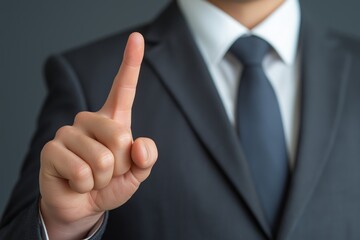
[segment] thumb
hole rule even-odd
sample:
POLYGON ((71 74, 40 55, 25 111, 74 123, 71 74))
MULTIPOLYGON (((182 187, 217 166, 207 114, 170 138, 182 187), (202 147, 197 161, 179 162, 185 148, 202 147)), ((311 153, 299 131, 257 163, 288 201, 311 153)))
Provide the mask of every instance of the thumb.
POLYGON ((133 163, 131 168, 130 171, 139 182, 143 182, 149 175, 153 166, 155 163, 158 157, 158 153, 157 148, 155 143, 152 139, 148 138, 139 138, 134 141, 131 151, 131 155, 133 163))

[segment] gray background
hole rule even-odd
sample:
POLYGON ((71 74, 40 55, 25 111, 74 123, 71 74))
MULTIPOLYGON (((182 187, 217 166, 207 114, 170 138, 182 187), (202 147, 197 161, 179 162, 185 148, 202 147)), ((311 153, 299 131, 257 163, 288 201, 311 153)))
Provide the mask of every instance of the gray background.
MULTIPOLYGON (((100 1, 94 0, 63 0, 59 1, 45 0, 0 0, 0 144, 0 216, 3 211, 11 190, 17 178, 19 169, 27 150, 31 135, 34 130, 36 118, 45 95, 45 90, 42 77, 42 66, 45 58, 50 54, 59 52, 72 47, 77 46, 100 37, 143 22, 152 18, 170 0, 104 0, 100 1)), ((302 0, 303 5, 319 16, 319 19, 344 32, 360 36, 360 29, 358 25, 360 18, 358 12, 360 5, 359 0, 302 0)))

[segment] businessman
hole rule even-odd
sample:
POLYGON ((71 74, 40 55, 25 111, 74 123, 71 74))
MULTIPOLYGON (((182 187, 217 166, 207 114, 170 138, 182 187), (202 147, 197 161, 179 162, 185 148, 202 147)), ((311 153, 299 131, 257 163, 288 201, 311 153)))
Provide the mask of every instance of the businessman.
POLYGON ((0 239, 242 239, 246 240, 259 239, 299 240, 308 239, 360 239, 360 85, 360 46, 357 40, 331 31, 317 23, 301 9, 297 0, 179 0, 172 3, 151 23, 50 58, 46 65, 46 79, 49 92, 39 119, 38 128, 0 226, 0 239))

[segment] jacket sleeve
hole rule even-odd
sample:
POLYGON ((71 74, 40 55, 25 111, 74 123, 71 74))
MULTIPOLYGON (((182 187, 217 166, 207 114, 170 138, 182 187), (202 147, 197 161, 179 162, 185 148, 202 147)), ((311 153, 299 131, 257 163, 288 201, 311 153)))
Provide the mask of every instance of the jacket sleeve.
MULTIPOLYGON (((45 143, 53 139, 57 130, 62 126, 72 124, 74 118, 77 113, 88 109, 85 96, 80 82, 74 70, 64 56, 60 55, 49 58, 45 66, 45 76, 48 93, 40 114, 38 119, 37 128, 32 140, 28 153, 22 166, 19 178, 12 192, 10 199, 2 217, 0 224, 0 239, 41 239, 41 223, 39 214, 38 201, 40 195, 39 190, 39 183, 40 153, 45 143)), ((98 232, 90 239, 101 239, 101 236, 105 229, 107 220, 107 213, 104 222, 98 232)))

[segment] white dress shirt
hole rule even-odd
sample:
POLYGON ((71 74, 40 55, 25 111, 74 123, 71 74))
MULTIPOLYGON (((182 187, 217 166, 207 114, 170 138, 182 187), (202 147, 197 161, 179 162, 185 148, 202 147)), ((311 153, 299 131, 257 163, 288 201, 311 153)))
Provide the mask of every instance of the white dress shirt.
POLYGON ((266 19, 254 28, 250 30, 226 13, 207 1, 203 0, 177 0, 180 8, 187 22, 212 77, 230 121, 235 126, 235 119, 237 92, 243 65, 227 51, 238 38, 245 35, 255 35, 265 40, 272 46, 273 50, 266 55, 263 62, 264 70, 273 87, 279 102, 287 147, 289 154, 290 165, 293 169, 295 158, 299 124, 299 114, 300 110, 299 91, 300 78, 298 50, 298 42, 300 27, 300 7, 297 0, 287 0, 266 19))

